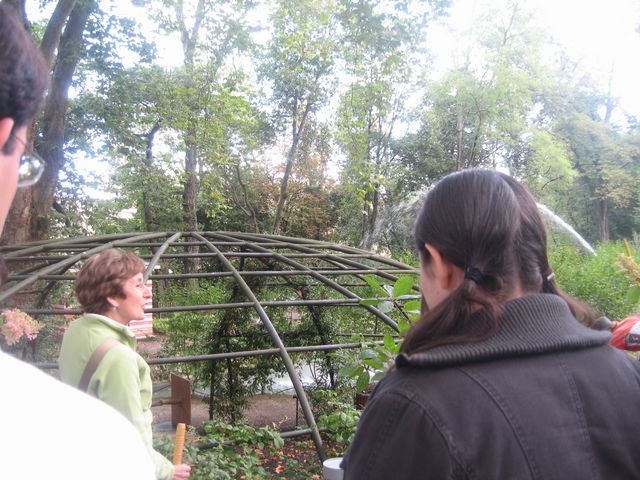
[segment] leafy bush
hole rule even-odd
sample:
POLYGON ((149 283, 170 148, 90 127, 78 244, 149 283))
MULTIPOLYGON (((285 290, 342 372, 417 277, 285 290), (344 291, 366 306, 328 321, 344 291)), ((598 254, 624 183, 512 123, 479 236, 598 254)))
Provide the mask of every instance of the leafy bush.
POLYGON ((350 379, 356 379, 355 391, 363 391, 370 382, 375 382, 381 379, 392 364, 400 350, 402 338, 413 323, 419 319, 420 304, 419 295, 415 295, 414 286, 415 278, 411 276, 400 276, 393 285, 380 285, 374 277, 366 274, 364 278, 370 287, 374 295, 383 297, 361 300, 361 305, 375 305, 381 312, 396 315, 400 339, 394 338, 387 331, 384 335, 382 344, 362 344, 361 350, 355 354, 339 352, 335 355, 344 359, 344 366, 340 369, 339 374, 350 379))
POLYGON ((322 404, 322 412, 317 417, 317 424, 319 428, 326 429, 326 433, 329 439, 333 441, 341 444, 346 448, 352 440, 355 433, 361 412, 354 407, 352 403, 341 400, 335 391, 328 390, 316 392, 314 406, 318 404, 322 404))
MULTIPOLYGON (((183 462, 192 465, 190 480, 207 480, 211 479, 230 480, 237 477, 235 475, 239 468, 243 468, 246 465, 230 465, 230 460, 225 458, 225 448, 221 445, 214 445, 207 449, 200 449, 191 443, 186 443, 183 452, 183 462)), ((166 435, 154 440, 154 448, 168 458, 172 458, 174 445, 170 437, 166 435)))
POLYGON ((275 448, 282 448, 284 442, 276 428, 264 427, 257 428, 247 425, 234 425, 217 419, 203 422, 203 429, 208 438, 216 442, 233 442, 234 444, 253 445, 261 449, 265 448, 265 446, 271 446, 275 448))
POLYGON ((622 242, 607 242, 596 246, 596 256, 580 253, 573 246, 564 244, 556 245, 551 248, 549 253, 550 263, 554 270, 556 282, 563 290, 590 305, 600 315, 606 316, 613 320, 621 320, 633 312, 636 305, 628 299, 630 281, 621 268, 619 256, 624 253, 624 246, 622 242))
MULTIPOLYGON (((258 479, 267 478, 268 474, 261 465, 262 461, 255 449, 273 448, 278 449, 283 448, 284 442, 277 430, 268 427, 256 428, 245 425, 233 425, 220 420, 216 420, 203 423, 206 438, 211 442, 205 448, 199 447, 193 442, 186 442, 183 454, 183 462, 193 465, 190 480, 229 479, 241 478, 250 479, 258 479)), ((170 459, 174 448, 171 440, 168 436, 164 436, 155 440, 155 448, 170 459)))
POLYGON ((625 246, 627 250, 627 255, 619 255, 620 267, 630 281, 631 286, 628 292, 628 301, 637 305, 640 300, 640 267, 637 262, 633 257, 631 250, 625 241, 625 246))

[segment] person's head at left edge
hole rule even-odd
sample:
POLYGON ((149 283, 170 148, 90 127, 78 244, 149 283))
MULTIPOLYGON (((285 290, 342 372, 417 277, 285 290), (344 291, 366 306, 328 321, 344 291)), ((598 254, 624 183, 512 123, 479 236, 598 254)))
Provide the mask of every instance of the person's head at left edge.
MULTIPOLYGON (((34 174, 29 164, 33 157, 23 155, 27 138, 28 128, 36 115, 43 99, 49 80, 49 69, 41 53, 20 21, 13 8, 5 4, 0 4, 0 233, 1 235, 17 186, 33 184, 34 174)), ((6 269, 1 261, 0 269, 6 277, 6 269)))

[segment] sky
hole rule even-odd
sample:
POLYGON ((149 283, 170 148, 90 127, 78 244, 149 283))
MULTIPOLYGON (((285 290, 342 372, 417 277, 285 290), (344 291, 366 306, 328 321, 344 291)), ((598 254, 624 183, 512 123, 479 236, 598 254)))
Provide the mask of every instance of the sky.
MULTIPOLYGON (((522 3, 524 7, 538 12, 538 20, 565 49, 573 59, 579 60, 606 87, 610 77, 612 78, 612 92, 619 98, 622 109, 630 113, 640 116, 640 31, 640 0, 529 0, 522 3)), ((510 0, 452 0, 449 15, 440 20, 439 24, 431 26, 428 31, 429 47, 434 49, 437 68, 441 72, 450 67, 453 32, 466 30, 472 25, 474 18, 487 5, 506 5, 510 0)), ((160 62, 168 66, 180 66, 182 61, 178 37, 158 37, 160 62)))
MULTIPOLYGON (((522 3, 526 8, 537 11, 539 24, 543 25, 559 43, 563 45, 571 58, 581 61, 601 84, 605 92, 612 71, 612 93, 619 98, 621 110, 640 116, 640 33, 637 29, 640 25, 640 0, 531 0, 522 3)), ((448 30, 463 31, 469 28, 478 12, 485 4, 505 5, 507 0, 453 0, 450 15, 442 20, 443 25, 433 27, 428 35, 437 52, 436 63, 440 71, 448 66, 451 57, 452 35, 448 30)))

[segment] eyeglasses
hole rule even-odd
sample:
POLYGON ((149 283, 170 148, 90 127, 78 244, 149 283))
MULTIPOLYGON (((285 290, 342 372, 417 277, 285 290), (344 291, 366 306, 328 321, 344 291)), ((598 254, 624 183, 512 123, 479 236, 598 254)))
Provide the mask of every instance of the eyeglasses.
MULTIPOLYGON (((38 182, 44 172, 45 164, 44 160, 34 151, 29 154, 21 154, 18 172, 18 178, 17 187, 26 187, 31 186, 38 182)), ((12 136, 26 148, 26 143, 14 135, 12 136)))

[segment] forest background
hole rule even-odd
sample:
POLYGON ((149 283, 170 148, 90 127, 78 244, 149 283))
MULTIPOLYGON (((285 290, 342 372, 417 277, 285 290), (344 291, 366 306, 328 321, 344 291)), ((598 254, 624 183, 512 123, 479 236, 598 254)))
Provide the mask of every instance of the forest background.
POLYGON ((592 242, 628 237, 640 229, 640 127, 635 112, 625 111, 612 88, 616 70, 603 80, 581 58, 574 58, 546 30, 530 1, 475 2, 472 26, 456 33, 445 71, 436 71, 432 32, 436 25, 446 25, 452 6, 448 0, 284 0, 262 1, 168 0, 66 0, 35 2, 2 0, 16 7, 51 65, 52 81, 42 113, 31 130, 31 141, 47 163, 43 179, 34 187, 19 190, 1 242, 10 244, 42 239, 129 231, 214 230, 265 232, 327 240, 397 253, 410 248, 410 211, 429 186, 446 173, 470 167, 500 168, 522 180, 536 196, 592 242))
MULTIPOLYGON (((41 114, 30 128, 29 142, 47 162, 42 180, 33 187, 19 189, 0 243, 15 244, 36 240, 139 231, 235 231, 269 233, 330 241, 376 250, 415 265, 410 228, 421 198, 433 183, 450 172, 472 167, 497 168, 517 177, 546 205, 597 246, 598 255, 586 257, 560 242, 553 245, 551 260, 559 285, 616 321, 638 309, 640 272, 633 282, 620 265, 621 240, 640 232, 640 100, 632 106, 618 88, 623 65, 636 62, 640 32, 640 0, 618 0, 600 9, 637 8, 616 27, 634 37, 596 66, 549 34, 549 20, 535 11, 544 0, 172 0, 0 0, 15 7, 50 64, 52 81, 41 114), (467 26, 453 25, 461 11, 468 15, 467 26), (636 283, 636 298, 628 297, 629 284, 636 283), (443 42, 442 31, 455 26, 443 42)), ((314 414, 343 452, 358 421, 351 395, 369 381, 368 367, 380 370, 400 344, 388 334, 377 351, 298 355, 295 361, 328 373, 312 398, 314 414), (347 369, 357 380, 334 375, 347 369), (338 385, 348 390, 326 392, 338 385)), ((165 336, 160 356, 194 355, 267 349, 274 345, 248 311, 177 312, 155 318, 154 328, 165 336)), ((209 392, 209 413, 235 422, 210 424, 225 430, 210 434, 217 441, 229 433, 250 436, 236 424, 246 400, 285 371, 281 363, 265 356, 185 365, 178 371, 209 392)), ((296 322, 285 308, 268 313, 288 346, 325 345, 353 334, 355 342, 380 333, 378 320, 346 306, 321 310, 296 308, 296 322)), ((221 449, 188 459, 195 466, 193 478, 231 478, 259 467, 295 478, 311 478, 310 471, 289 475, 305 462, 274 455, 272 465, 250 450, 221 449)), ((223 278, 216 284, 182 285, 157 282, 156 302, 169 306, 235 303, 241 291, 223 278)), ((267 301, 326 294, 324 286, 311 292, 292 283, 268 284, 251 284, 267 301)), ((44 318, 37 351, 32 341, 33 359, 54 360, 59 342, 58 319, 44 318)), ((566 14, 567 30, 585 21, 592 2, 562 0, 556 8, 566 14)), ((371 289, 372 279, 355 285, 360 299, 399 290, 388 285, 371 289)), ((594 43, 609 44, 605 14, 592 31, 594 43)), ((169 371, 158 365, 153 379, 165 378, 169 371)), ((402 309, 384 310, 400 322, 402 309)), ((68 286, 52 294, 68 299, 68 286)), ((261 443, 270 432, 251 433, 261 443)), ((636 234, 634 256, 640 249, 640 239, 636 234)))

